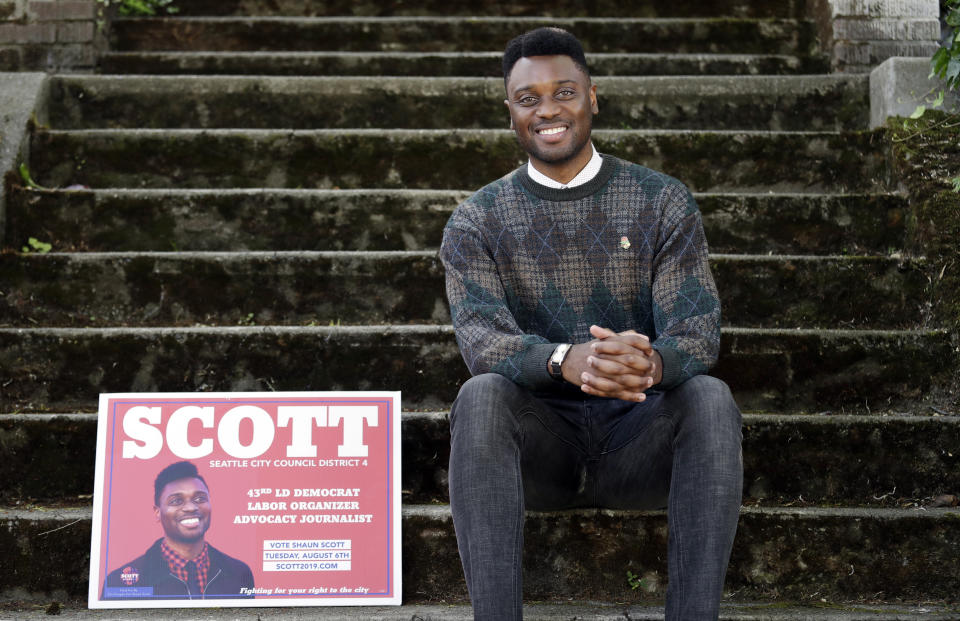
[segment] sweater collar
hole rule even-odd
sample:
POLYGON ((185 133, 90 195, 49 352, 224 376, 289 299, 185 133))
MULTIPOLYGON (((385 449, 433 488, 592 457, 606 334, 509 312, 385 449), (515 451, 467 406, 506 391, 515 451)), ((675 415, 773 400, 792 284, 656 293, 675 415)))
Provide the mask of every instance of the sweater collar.
POLYGON ((567 183, 562 183, 555 180, 537 170, 532 161, 528 161, 527 167, 527 171, 531 179, 536 182, 547 187, 555 189, 573 188, 588 182, 600 171, 603 160, 591 142, 592 157, 580 172, 572 179, 567 183))
POLYGON ((617 159, 611 156, 598 154, 602 161, 599 169, 591 179, 575 187, 554 188, 537 182, 529 175, 529 167, 523 166, 517 171, 519 179, 524 188, 541 199, 553 201, 563 201, 578 200, 594 194, 605 186, 615 172, 617 159))

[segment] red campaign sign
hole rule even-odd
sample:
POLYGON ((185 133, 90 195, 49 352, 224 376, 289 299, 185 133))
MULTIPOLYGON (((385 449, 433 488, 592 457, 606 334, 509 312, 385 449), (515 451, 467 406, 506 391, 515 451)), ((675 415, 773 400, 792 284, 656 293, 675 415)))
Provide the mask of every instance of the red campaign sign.
POLYGON ((161 393, 105 394, 100 396, 89 597, 89 608, 140 608, 245 606, 399 605, 401 596, 400 513, 400 392, 330 392, 242 393, 161 393))

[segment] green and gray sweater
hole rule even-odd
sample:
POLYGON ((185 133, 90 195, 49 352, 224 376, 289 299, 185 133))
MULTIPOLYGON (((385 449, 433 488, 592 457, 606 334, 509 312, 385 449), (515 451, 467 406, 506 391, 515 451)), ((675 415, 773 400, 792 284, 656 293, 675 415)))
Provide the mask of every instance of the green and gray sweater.
POLYGON ((534 391, 553 390, 559 384, 547 372, 547 361, 558 343, 590 341, 589 327, 594 324, 619 332, 631 329, 648 336, 664 361, 662 388, 669 388, 709 369, 716 360, 719 348, 720 303, 708 263, 708 251, 698 207, 685 185, 666 175, 610 156, 603 156, 602 170, 590 181, 574 188, 552 189, 532 181, 525 165, 478 191, 455 209, 444 230, 441 257, 446 270, 446 286, 458 345, 471 373, 497 372, 534 391))

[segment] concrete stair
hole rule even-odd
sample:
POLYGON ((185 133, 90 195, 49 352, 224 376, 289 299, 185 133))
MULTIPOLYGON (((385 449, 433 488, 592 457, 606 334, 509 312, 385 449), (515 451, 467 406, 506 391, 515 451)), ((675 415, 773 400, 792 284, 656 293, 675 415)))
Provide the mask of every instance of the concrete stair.
MULTIPOLYGON (((599 149, 665 171, 688 183, 701 206, 724 310, 721 362, 712 373, 730 382, 744 414, 745 497, 722 619, 956 619, 960 510, 926 507, 935 496, 960 492, 960 420, 935 399, 956 357, 950 336, 926 319, 927 262, 904 252, 910 214, 908 200, 894 191, 883 135, 865 131, 868 104, 866 76, 827 76, 803 2, 657 0, 632 7, 609 1, 554 3, 546 17, 539 5, 477 0, 411 3, 392 1, 305 3, 288 0, 195 0, 175 18, 115 20, 101 75, 52 75, 31 141, 30 172, 47 190, 10 188, 5 252, 0 253, 0 487, 0 593, 5 600, 73 601, 64 614, 91 617, 74 608, 86 591, 98 393, 110 391, 320 390, 402 389, 403 393, 404 601, 399 611, 310 611, 316 618, 469 619, 446 493, 447 410, 467 372, 454 343, 436 252, 444 222, 460 199, 523 162, 503 109, 498 56, 509 37, 544 23, 568 27, 583 40, 596 70, 601 110, 594 141, 599 149), (52 253, 17 253, 31 236, 54 244, 52 253)), ((530 619, 654 619, 666 582, 664 512, 589 511, 530 513, 526 535, 526 597, 530 619), (627 570, 644 578, 644 589, 630 589, 627 570)))

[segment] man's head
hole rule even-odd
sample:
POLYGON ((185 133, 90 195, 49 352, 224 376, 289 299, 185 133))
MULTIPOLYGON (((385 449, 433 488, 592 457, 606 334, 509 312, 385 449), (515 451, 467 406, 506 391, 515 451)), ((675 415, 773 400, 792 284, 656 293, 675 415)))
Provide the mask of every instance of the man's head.
POLYGON ((518 36, 513 39, 507 44, 504 54, 502 64, 505 86, 508 81, 513 68, 517 61, 525 57, 562 55, 569 57, 588 79, 590 78, 588 66, 582 46, 578 39, 570 33, 562 29, 553 27, 541 27, 518 36))
POLYGON ((154 510, 167 538, 172 541, 187 544, 201 541, 210 525, 211 511, 210 494, 207 486, 194 464, 182 460, 163 469, 155 479, 154 510))
POLYGON ((592 155, 590 144, 592 116, 598 113, 596 86, 592 84, 581 45, 571 33, 555 28, 540 28, 515 38, 507 46, 503 61, 506 96, 505 102, 510 114, 510 126, 515 132, 521 147, 528 153, 537 169, 559 181, 566 182, 584 167, 592 155))

